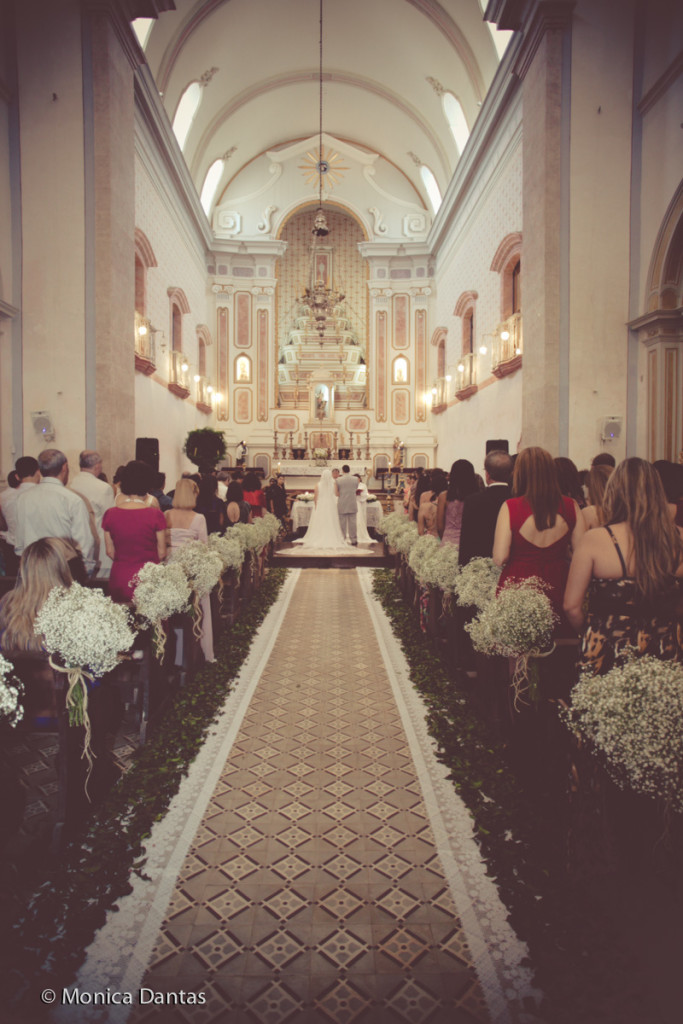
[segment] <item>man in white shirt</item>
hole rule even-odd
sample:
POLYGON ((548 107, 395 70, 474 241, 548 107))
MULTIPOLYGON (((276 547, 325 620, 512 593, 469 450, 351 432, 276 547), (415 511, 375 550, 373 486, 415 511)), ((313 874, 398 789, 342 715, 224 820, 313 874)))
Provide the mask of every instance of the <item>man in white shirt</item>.
POLYGON ((79 460, 80 472, 73 477, 70 482, 70 489, 78 494, 88 502, 93 512, 99 543, 100 566, 97 576, 108 578, 111 570, 111 559, 106 555, 102 525, 102 519, 106 510, 115 505, 113 488, 106 482, 98 478, 102 470, 102 457, 98 452, 91 450, 85 450, 80 453, 79 460))
POLYGON ((7 524, 7 530, 4 538, 13 548, 16 543, 17 513, 17 503, 19 496, 37 485, 40 480, 40 473, 37 460, 29 456, 25 456, 18 459, 14 467, 20 482, 18 488, 8 488, 2 495, 0 499, 0 505, 7 524))
POLYGON ((15 550, 19 556, 30 543, 45 537, 62 537, 71 540, 80 550, 87 569, 92 569, 95 543, 91 529, 88 509, 84 500, 66 487, 69 471, 67 459, 63 452, 56 449, 46 449, 38 455, 38 463, 42 479, 38 486, 29 489, 19 496, 17 503, 17 526, 15 550))

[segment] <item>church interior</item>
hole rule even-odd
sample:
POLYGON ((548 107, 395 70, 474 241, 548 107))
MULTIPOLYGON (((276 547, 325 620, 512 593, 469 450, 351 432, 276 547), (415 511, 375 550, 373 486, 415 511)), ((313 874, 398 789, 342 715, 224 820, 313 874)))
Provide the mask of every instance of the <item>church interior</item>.
MULTIPOLYGON (((351 465, 381 502, 408 472, 469 460, 481 475, 488 446, 514 453, 535 445, 586 468, 597 454, 679 462, 683 446, 683 5, 668 0, 16 0, 0 4, 0 492, 19 458, 57 447, 75 468, 81 450, 99 451, 107 478, 151 444, 169 487, 194 468, 184 452, 187 432, 207 428, 224 433, 226 472, 242 464, 298 493, 314 487, 323 466, 351 465)), ((183 783, 181 801, 154 828, 146 889, 140 876, 90 944, 87 959, 63 973, 71 991, 108 993, 106 1005, 20 998, 22 1020, 259 1024, 375 1022, 566 1024, 556 1007, 544 1016, 543 979, 478 853, 469 818, 434 754, 399 646, 373 597, 369 569, 320 568, 291 569, 210 736, 183 783), (158 995, 130 1004, 111 995, 134 991, 158 995), (168 1005, 180 988, 195 998, 168 1005)), ((625 1016, 626 996, 571 1023, 671 1024, 681 1000, 667 944, 676 927, 668 917, 644 973, 661 997, 625 1016)))

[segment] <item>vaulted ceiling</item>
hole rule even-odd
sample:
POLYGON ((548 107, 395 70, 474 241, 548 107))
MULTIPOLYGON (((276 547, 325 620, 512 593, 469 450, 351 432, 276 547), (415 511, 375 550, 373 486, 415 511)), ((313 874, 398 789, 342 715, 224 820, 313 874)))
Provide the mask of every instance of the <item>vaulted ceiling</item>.
MULTIPOLYGON (((326 134, 378 153, 408 177, 426 205, 426 191, 420 176, 420 164, 428 165, 444 193, 460 155, 443 110, 443 92, 451 92, 461 104, 470 132, 499 62, 499 56, 509 33, 493 33, 483 18, 479 0, 323 0, 323 123, 326 134)), ((144 50, 171 122, 182 96, 192 81, 202 84, 201 101, 182 151, 199 193, 211 162, 229 154, 223 185, 260 154, 317 134, 319 125, 319 0, 175 0, 175 10, 163 12, 152 25, 144 50)))

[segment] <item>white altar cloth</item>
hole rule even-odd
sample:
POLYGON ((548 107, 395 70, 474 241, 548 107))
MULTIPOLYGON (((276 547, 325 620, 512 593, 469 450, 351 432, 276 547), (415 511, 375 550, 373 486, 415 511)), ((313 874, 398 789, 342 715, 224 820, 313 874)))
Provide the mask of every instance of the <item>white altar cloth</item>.
MULTIPOLYGON (((296 500, 292 505, 291 513, 294 532, 302 527, 307 527, 311 517, 314 506, 314 501, 300 501, 296 500)), ((383 517, 383 512, 380 500, 376 502, 367 502, 367 524, 368 528, 376 528, 383 517)))

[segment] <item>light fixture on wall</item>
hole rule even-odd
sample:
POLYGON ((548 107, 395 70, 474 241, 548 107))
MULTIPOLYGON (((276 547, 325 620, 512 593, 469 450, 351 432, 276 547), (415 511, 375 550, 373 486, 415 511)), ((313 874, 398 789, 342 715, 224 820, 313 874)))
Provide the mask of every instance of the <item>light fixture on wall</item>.
POLYGON ((328 321, 333 315, 335 308, 343 302, 345 296, 328 285, 323 277, 319 275, 319 266, 316 247, 319 242, 327 237, 329 230, 323 206, 323 176, 329 172, 329 165, 324 156, 322 140, 323 134, 323 0, 320 0, 319 35, 319 143, 317 169, 318 175, 318 207, 315 214, 312 232, 314 239, 311 256, 310 283, 301 297, 300 302, 311 309, 321 345, 324 339, 328 321))

